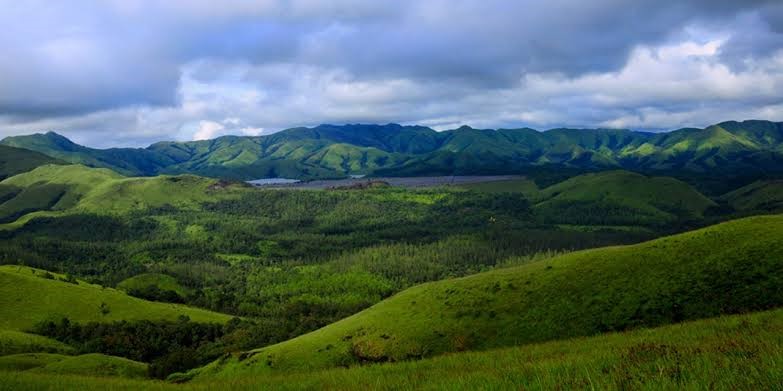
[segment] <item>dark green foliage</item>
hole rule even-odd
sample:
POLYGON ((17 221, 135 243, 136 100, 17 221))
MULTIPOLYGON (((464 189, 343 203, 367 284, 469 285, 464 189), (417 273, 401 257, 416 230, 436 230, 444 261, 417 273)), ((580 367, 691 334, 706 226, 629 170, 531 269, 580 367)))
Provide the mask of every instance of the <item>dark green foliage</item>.
POLYGON ((155 285, 149 285, 142 288, 127 290, 129 295, 152 301, 168 302, 175 303, 184 303, 185 299, 176 292, 171 290, 164 290, 155 285))
POLYGON ((55 321, 42 322, 33 328, 34 333, 52 338, 75 347, 80 354, 99 353, 128 358, 132 360, 152 363, 149 369, 151 377, 165 378, 168 374, 193 368, 217 357, 225 352, 221 348, 225 343, 220 339, 232 333, 229 339, 235 338, 239 332, 251 327, 249 323, 238 320, 230 325, 208 324, 191 322, 186 316, 176 322, 153 322, 149 321, 100 323, 94 322, 83 324, 74 323, 65 318, 55 321))
POLYGON ((14 194, 13 198, 7 200, 0 205, 0 223, 5 223, 14 221, 19 217, 32 212, 51 209, 57 204, 66 192, 67 187, 63 185, 49 184, 39 184, 24 188, 19 192, 14 194))
MULTIPOLYGON (((63 161, 53 158, 42 153, 26 149, 12 147, 4 145, 0 145, 0 180, 24 172, 29 171, 39 166, 47 164, 66 164, 63 161)), ((0 204, 3 200, 1 194, 0 196, 0 204)))

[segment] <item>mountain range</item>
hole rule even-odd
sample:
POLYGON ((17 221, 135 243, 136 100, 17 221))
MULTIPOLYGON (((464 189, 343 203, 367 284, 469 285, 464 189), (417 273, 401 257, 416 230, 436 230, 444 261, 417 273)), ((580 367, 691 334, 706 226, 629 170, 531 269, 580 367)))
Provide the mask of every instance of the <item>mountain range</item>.
POLYGON ((54 132, 4 138, 0 144, 35 151, 66 162, 111 169, 125 175, 136 176, 189 173, 206 176, 246 180, 267 177, 280 177, 304 179, 345 177, 349 175, 378 175, 395 176, 491 174, 522 173, 541 167, 564 167, 585 170, 620 168, 644 172, 685 172, 714 175, 765 175, 783 173, 783 123, 758 120, 724 122, 701 129, 685 128, 663 133, 654 133, 617 129, 574 129, 562 128, 540 131, 530 128, 508 129, 475 129, 467 126, 440 132, 421 126, 351 124, 293 128, 262 136, 225 136, 210 140, 183 142, 159 142, 144 148, 95 149, 79 145, 54 132))

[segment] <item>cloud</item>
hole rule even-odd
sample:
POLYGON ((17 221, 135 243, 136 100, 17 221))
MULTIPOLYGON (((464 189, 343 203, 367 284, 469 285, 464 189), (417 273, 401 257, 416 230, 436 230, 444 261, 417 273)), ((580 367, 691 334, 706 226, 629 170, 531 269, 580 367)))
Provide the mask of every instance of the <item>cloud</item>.
POLYGON ((193 135, 193 140, 205 140, 214 138, 218 136, 225 128, 222 124, 210 121, 199 121, 197 129, 193 135))
POLYGON ((177 1, 116 0, 60 3, 40 1, 15 3, 0 14, 5 31, 0 38, 0 136, 55 129, 90 145, 141 145, 161 139, 191 140, 228 134, 264 134, 287 127, 324 123, 367 122, 418 123, 444 129, 466 123, 478 127, 623 126, 657 129, 753 117, 781 120, 783 57, 783 5, 774 1, 666 1, 638 0, 633 7, 620 0, 577 1, 559 0, 514 2, 491 0, 369 2, 356 0, 325 2, 308 0, 247 2, 177 1))

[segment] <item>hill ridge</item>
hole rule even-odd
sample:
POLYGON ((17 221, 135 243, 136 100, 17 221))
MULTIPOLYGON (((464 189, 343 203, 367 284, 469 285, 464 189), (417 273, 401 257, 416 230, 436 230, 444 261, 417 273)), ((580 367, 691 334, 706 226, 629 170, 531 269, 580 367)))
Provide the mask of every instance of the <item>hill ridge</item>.
POLYGON ((683 128, 661 133, 644 132, 625 129, 591 129, 557 128, 540 131, 529 128, 478 129, 466 126, 439 132, 425 126, 390 124, 382 125, 372 124, 320 125, 311 128, 298 127, 263 136, 222 136, 211 140, 180 142, 161 141, 144 148, 121 148, 95 149, 79 145, 56 133, 6 137, 0 144, 33 150, 68 162, 108 168, 125 175, 138 176, 190 173, 206 176, 240 179, 255 179, 263 177, 286 177, 300 179, 343 177, 350 175, 417 175, 437 173, 464 174, 497 174, 520 173, 540 166, 551 165, 589 170, 620 168, 647 171, 681 170, 695 173, 744 175, 774 172, 783 173, 783 123, 758 120, 720 122, 702 129, 683 128), (317 158, 335 145, 342 146, 328 161, 317 158))

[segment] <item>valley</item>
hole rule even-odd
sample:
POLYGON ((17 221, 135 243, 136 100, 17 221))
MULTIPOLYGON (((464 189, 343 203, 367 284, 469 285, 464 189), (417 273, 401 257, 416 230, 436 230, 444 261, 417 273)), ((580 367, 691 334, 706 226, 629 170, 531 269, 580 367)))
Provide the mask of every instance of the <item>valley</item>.
POLYGON ((0 1, 0 311, 0 391, 406 390, 483 391, 783 391, 783 0, 536 1, 186 0, 60 1, 0 1))
MULTIPOLYGON (((55 152, 36 136, 10 140, 36 140, 37 151, 15 148, 6 163, 19 161, 0 184, 0 383, 11 388, 44 389, 56 383, 64 388, 169 389, 208 389, 224 383, 234 388, 390 388, 505 388, 513 385, 547 389, 555 387, 626 389, 692 387, 724 370, 717 387, 772 385, 782 376, 774 363, 780 356, 781 263, 783 259, 780 180, 773 174, 734 173, 718 183, 714 175, 680 167, 676 173, 578 165, 540 166, 494 174, 444 175, 436 168, 416 172, 423 176, 380 176, 380 170, 361 178, 300 178, 301 182, 252 185, 244 181, 244 167, 234 167, 236 175, 146 172, 144 176, 128 175, 142 152, 81 149, 55 152)), ((354 137, 369 145, 386 132, 382 126, 369 142, 364 127, 328 127, 331 137, 354 137)), ((725 123, 720 128, 741 135, 750 131, 725 123)), ((326 130, 299 130, 292 132, 302 139, 326 130)), ((750 121, 753 132, 768 128, 750 121)), ((679 132, 656 138, 685 137, 679 132)))

